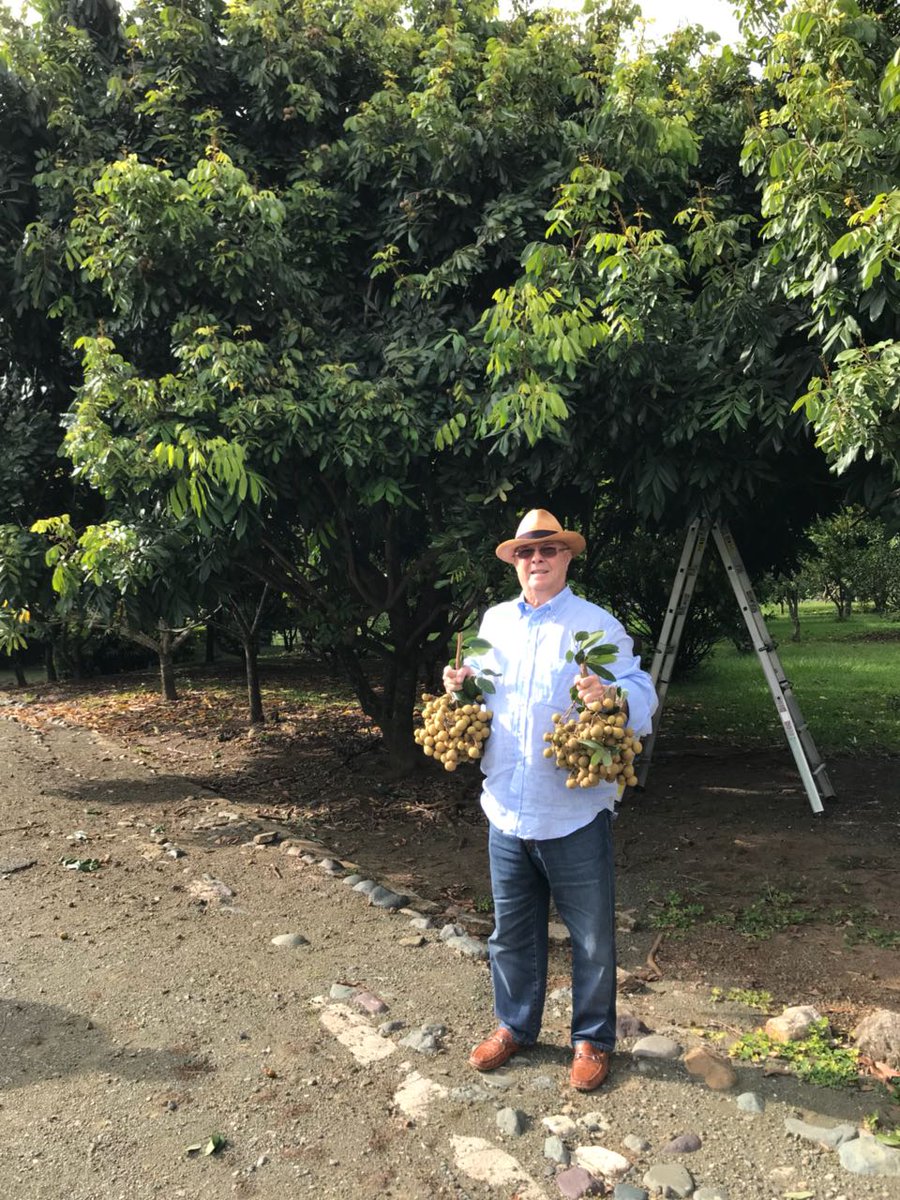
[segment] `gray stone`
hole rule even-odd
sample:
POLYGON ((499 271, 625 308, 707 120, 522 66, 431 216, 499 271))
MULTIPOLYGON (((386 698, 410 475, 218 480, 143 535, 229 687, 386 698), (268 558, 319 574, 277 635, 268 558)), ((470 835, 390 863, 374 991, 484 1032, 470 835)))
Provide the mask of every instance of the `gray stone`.
POLYGON ((832 1149, 836 1149, 845 1143, 858 1137, 857 1127, 849 1124, 842 1124, 828 1127, 814 1125, 796 1118, 789 1117, 784 1120, 784 1125, 787 1132, 801 1138, 832 1149))
POLYGON ((356 891, 356 885, 364 881, 362 876, 357 873, 352 873, 344 877, 343 882, 346 885, 351 887, 356 891))
POLYGON ((900 1013, 885 1009, 880 1009, 871 1013, 858 1024, 851 1033, 860 1051, 878 1061, 886 1063, 891 1067, 900 1069, 900 1013))
POLYGON ((423 930, 432 930, 435 926, 435 922, 432 917, 424 916, 417 916, 411 919, 410 924, 414 929, 423 930))
POLYGON ((649 1193, 644 1189, 628 1183, 621 1182, 616 1185, 612 1195, 612 1200, 649 1200, 649 1193))
POLYGON ((441 1048, 439 1040, 432 1034, 420 1029, 413 1031, 399 1041, 400 1045, 426 1055, 436 1055, 441 1048))
POLYGON ((385 909, 396 909, 401 908, 408 903, 409 897, 392 891, 379 885, 368 893, 369 904, 385 909))
POLYGON ((28 869, 36 864, 37 860, 19 859, 21 860, 10 860, 0 861, 0 875, 6 875, 11 874, 28 869))
POLYGON ((645 1139, 636 1135, 628 1134, 623 1139, 623 1145, 631 1152, 635 1154, 641 1154, 646 1152, 651 1149, 651 1143, 645 1139))
POLYGON ((448 1031, 447 1026, 442 1023, 434 1022, 421 1025, 422 1031, 439 1039, 445 1037, 448 1031))
POLYGON ((765 1102, 757 1093, 751 1092, 747 1092, 739 1095, 736 1099, 736 1105, 741 1111, 753 1114, 758 1114, 763 1112, 765 1108, 765 1102))
POLYGON ((728 1193, 724 1188, 715 1186, 708 1186, 698 1189, 693 1196, 693 1200, 729 1200, 728 1193))
POLYGON ((643 1184, 652 1191, 661 1191, 664 1196, 673 1196, 681 1200, 692 1195, 695 1185, 694 1179, 689 1171, 679 1164, 657 1164, 650 1168, 645 1174, 642 1180, 643 1184))
POLYGON ((556 1175, 556 1182, 561 1194, 569 1200, 577 1200, 584 1196, 602 1194, 602 1185, 587 1171, 580 1167, 573 1166, 556 1175))
POLYGON ((577 1118, 577 1125, 589 1133, 602 1132, 609 1130, 610 1126, 608 1121, 600 1112, 589 1112, 577 1118))
POLYGON ((512 1137, 520 1137, 525 1131, 527 1124, 527 1119, 524 1113, 517 1109, 510 1107, 503 1107, 496 1113, 496 1122, 499 1132, 505 1136, 512 1137))
POLYGON ((871 1136, 863 1136, 840 1145, 838 1152, 841 1164, 845 1169, 855 1174, 896 1178, 900 1178, 900 1149, 890 1148, 871 1136))
POLYGON ((544 1157, 551 1161, 566 1167, 570 1164, 570 1154, 562 1139, 556 1135, 551 1135, 545 1138, 543 1150, 544 1157))
POLYGON ((354 885, 352 890, 368 896, 380 886, 375 881, 368 879, 362 879, 354 885))
POLYGON ((651 1032, 643 1021, 632 1014, 627 1012, 621 1012, 617 1015, 616 1034, 617 1039, 622 1040, 636 1038, 651 1032))
POLYGON ((471 1104, 483 1102, 489 1098, 489 1094, 487 1090, 477 1084, 469 1084, 452 1089, 450 1094, 453 1100, 467 1104, 471 1104))
POLYGON ((319 862, 319 868, 325 873, 334 876, 343 875, 344 869, 341 863, 336 860, 329 858, 325 858, 319 862))
POLYGON ((441 928, 439 936, 441 940, 446 941, 453 938, 466 936, 466 931, 464 927, 458 924, 448 923, 441 928))
POLYGON ((399 939, 398 945, 409 948, 420 948, 428 944, 427 939, 421 934, 407 936, 399 939))
POLYGON ((666 1154, 674 1154, 691 1153, 699 1150, 702 1146, 702 1140, 699 1135, 693 1132, 687 1132, 677 1136, 672 1139, 662 1148, 661 1153, 666 1154))
POLYGON ((635 1044, 632 1050, 633 1056, 639 1058, 649 1058, 671 1060, 679 1058, 682 1053, 682 1047, 673 1039, 659 1035, 652 1035, 642 1038, 635 1044))
POLYGON ((486 943, 468 935, 447 937, 443 940, 451 948, 463 956, 478 960, 487 960, 489 956, 489 951, 486 943))
POLYGON ((331 1000, 342 1002, 350 1000, 356 993, 358 989, 354 986, 339 983, 335 983, 330 987, 329 996, 331 1000))
POLYGON ((271 939, 272 944, 279 947, 288 948, 297 948, 303 946, 309 945, 309 941, 301 934, 295 932, 277 935, 271 939))
POLYGON ((398 1019, 394 1019, 382 1023, 378 1028, 378 1033, 383 1037, 388 1037, 397 1032, 405 1028, 405 1021, 398 1019))
POLYGON ((513 1073, 509 1070, 495 1070, 489 1073, 485 1073, 482 1077, 483 1086, 494 1091, 504 1091, 510 1087, 514 1082, 513 1073))

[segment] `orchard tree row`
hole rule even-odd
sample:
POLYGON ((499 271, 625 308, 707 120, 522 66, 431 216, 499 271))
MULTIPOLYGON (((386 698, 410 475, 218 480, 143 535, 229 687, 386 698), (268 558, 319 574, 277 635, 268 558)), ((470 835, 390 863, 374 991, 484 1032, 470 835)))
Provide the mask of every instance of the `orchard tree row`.
POLYGON ((0 635, 7 650, 80 624, 108 625, 159 653, 168 687, 174 645, 200 615, 226 620, 250 660, 268 599, 291 604, 309 641, 344 670, 394 753, 408 755, 417 683, 484 600, 509 586, 491 552, 525 507, 548 504, 589 538, 581 582, 602 597, 610 547, 676 530, 702 509, 731 521, 751 569, 781 568, 797 553, 797 530, 848 501, 888 510, 900 481, 900 40, 894 8, 877 0, 747 4, 744 49, 723 48, 696 26, 655 47, 640 40, 635 7, 591 3, 583 15, 517 10, 504 19, 486 0, 183 0, 119 10, 113 0, 41 0, 29 24, 2 13, 0 33, 0 635))

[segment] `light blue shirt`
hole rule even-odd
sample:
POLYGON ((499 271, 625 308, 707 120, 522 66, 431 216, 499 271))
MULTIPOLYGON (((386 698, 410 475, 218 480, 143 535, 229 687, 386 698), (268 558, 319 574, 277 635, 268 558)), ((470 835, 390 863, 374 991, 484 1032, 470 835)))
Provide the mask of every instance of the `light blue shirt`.
POLYGON ((478 671, 488 668, 499 674, 491 679, 497 690, 484 698, 494 717, 481 766, 485 777, 481 802, 490 823, 502 833, 526 839, 547 839, 565 836, 589 823, 602 809, 613 809, 618 792, 617 784, 604 782, 590 788, 566 788, 567 772, 542 755, 548 744, 542 736, 553 729, 552 714, 566 712, 572 700, 569 693, 580 668, 565 660, 566 651, 574 648, 574 633, 604 631, 606 641, 619 647, 618 659, 607 668, 627 694, 630 726, 640 735, 649 731, 657 700, 650 676, 642 670, 632 642, 621 623, 606 610, 578 597, 567 587, 546 603, 534 609, 521 598, 496 605, 486 612, 478 635, 493 646, 489 652, 465 660, 478 671))

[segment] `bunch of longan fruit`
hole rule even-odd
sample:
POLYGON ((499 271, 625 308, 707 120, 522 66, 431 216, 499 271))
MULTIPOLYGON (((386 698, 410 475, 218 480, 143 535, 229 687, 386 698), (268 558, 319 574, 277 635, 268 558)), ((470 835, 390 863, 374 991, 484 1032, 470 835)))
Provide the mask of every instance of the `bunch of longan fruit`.
POLYGON ((439 760, 446 771, 455 771, 461 762, 476 761, 482 757, 485 743, 490 733, 490 725, 493 713, 482 706, 484 697, 479 693, 461 703, 449 694, 436 695, 422 694, 423 707, 422 712, 423 724, 414 731, 415 741, 421 746, 425 754, 439 760))
POLYGON ((549 743, 543 752, 545 758, 555 758, 557 768, 568 770, 567 788, 596 786, 602 782, 617 782, 621 789, 638 783, 634 764, 643 747, 631 728, 627 726, 627 711, 624 691, 611 687, 604 699, 583 705, 574 701, 567 713, 553 715, 553 731, 544 733, 544 740, 549 743))

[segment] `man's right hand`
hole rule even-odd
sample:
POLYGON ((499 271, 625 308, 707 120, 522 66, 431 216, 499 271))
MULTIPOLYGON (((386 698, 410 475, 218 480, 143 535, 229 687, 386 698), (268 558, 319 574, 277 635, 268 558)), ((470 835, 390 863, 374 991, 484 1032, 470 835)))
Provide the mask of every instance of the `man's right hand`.
POLYGON ((466 677, 476 674, 472 667, 465 665, 458 668, 449 665, 444 668, 443 675, 443 682, 446 692, 452 695, 460 690, 466 677))

